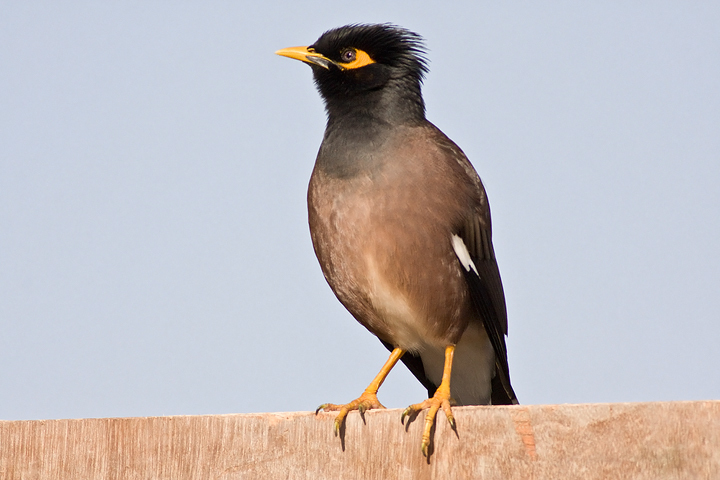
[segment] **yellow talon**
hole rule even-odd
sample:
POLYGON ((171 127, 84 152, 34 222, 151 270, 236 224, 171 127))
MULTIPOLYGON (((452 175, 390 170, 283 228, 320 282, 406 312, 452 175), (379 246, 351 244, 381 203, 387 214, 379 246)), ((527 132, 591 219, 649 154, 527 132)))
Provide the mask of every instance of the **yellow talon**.
POLYGON ((445 361, 442 380, 433 397, 427 399, 420 403, 411 405, 404 410, 400 421, 404 423, 404 419, 412 414, 420 411, 425 408, 430 408, 425 419, 425 423, 422 438, 421 448, 424 456, 428 457, 431 440, 431 434, 432 428, 435 422, 437 412, 442 406, 452 430, 456 430, 456 423, 451 409, 450 382, 452 364, 455 346, 451 345, 446 347, 445 356, 445 361))
POLYGON ((320 405, 316 410, 316 414, 322 411, 339 411, 334 423, 334 427, 335 435, 338 436, 342 426, 348 413, 353 410, 358 410, 363 417, 366 411, 372 409, 384 409, 385 407, 381 404, 377 398, 377 392, 379 388, 384 381, 390 371, 404 353, 405 351, 399 348, 395 348, 381 370, 361 396, 349 403, 343 405, 327 403, 320 405))

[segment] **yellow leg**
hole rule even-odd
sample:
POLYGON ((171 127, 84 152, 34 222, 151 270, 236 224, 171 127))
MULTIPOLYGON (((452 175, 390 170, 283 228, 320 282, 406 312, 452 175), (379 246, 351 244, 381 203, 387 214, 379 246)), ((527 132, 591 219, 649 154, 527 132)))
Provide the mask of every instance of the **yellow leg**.
POLYGON ((455 430, 456 426, 454 418, 451 411, 450 382, 455 345, 446 346, 445 353, 445 360, 442 380, 433 397, 426 400, 418 404, 409 405, 402 415, 401 420, 404 424, 405 417, 426 408, 430 408, 426 417, 421 446, 423 454, 427 458, 430 441, 430 436, 437 412, 441 406, 442 407, 451 426, 455 430))
POLYGON ((389 358, 385 363, 380 371, 360 397, 345 405, 339 405, 327 403, 319 406, 316 410, 316 415, 320 410, 327 411, 339 411, 334 423, 335 434, 338 435, 341 426, 347 414, 353 410, 357 410, 362 414, 369 409, 378 408, 386 408, 377 400, 377 392, 391 370, 406 351, 400 348, 395 348, 392 352, 389 358))

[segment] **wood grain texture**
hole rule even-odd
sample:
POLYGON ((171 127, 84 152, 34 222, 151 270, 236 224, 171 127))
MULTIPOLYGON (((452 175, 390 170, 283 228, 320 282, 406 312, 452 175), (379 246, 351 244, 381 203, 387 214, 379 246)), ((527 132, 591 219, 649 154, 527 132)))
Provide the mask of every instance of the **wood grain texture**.
POLYGON ((340 439, 333 436, 333 413, 291 413, 26 421, 0 421, 0 476, 1 480, 168 479, 381 479, 472 478, 495 479, 720 479, 720 401, 695 402, 472 407, 455 407, 458 437, 451 431, 441 412, 434 438, 434 450, 429 463, 420 454, 421 416, 406 429, 400 423, 400 410, 369 411, 365 416, 365 425, 356 411, 348 416, 343 449, 340 439))

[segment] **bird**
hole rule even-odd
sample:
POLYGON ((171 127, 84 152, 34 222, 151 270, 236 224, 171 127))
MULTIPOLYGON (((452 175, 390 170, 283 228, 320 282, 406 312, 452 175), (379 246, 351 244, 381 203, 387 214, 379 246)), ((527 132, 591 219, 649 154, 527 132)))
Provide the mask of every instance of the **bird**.
POLYGON ((313 247, 324 276, 335 295, 356 320, 379 339, 391 353, 378 374, 358 398, 346 404, 323 403, 316 411, 337 411, 334 426, 336 436, 350 411, 386 408, 378 401, 377 391, 399 359, 428 391, 428 398, 403 410, 401 422, 414 418, 427 408, 421 445, 423 455, 429 458, 431 435, 437 412, 442 408, 452 429, 457 432, 452 405, 510 405, 519 403, 510 382, 506 345, 507 315, 503 288, 493 246, 490 210, 484 184, 462 150, 426 118, 421 86, 429 69, 424 38, 398 25, 386 24, 352 24, 326 31, 310 46, 284 48, 275 53, 309 64, 326 111, 328 121, 308 186, 308 219, 313 247))

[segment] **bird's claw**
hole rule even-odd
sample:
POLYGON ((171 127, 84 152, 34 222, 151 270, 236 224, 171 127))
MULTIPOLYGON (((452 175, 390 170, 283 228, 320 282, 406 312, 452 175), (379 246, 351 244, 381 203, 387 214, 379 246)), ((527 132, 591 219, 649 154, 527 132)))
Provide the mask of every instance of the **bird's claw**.
POLYGON ((416 413, 415 412, 412 408, 412 406, 408 406, 402 413, 401 418, 401 424, 404 425, 405 418, 410 416, 412 413, 416 413))
POLYGON ((323 403, 325 404, 322 404, 316 408, 315 412, 316 416, 320 411, 325 411, 325 409, 331 404, 327 403, 323 403))
POLYGON ((428 454, 429 446, 429 440, 427 443, 424 438, 421 447, 422 453, 425 458, 428 458, 429 452, 428 454))
POLYGON ((379 402, 375 393, 364 392, 360 397, 347 404, 341 405, 326 403, 319 406, 316 410, 316 414, 322 411, 339 411, 339 412, 334 422, 334 432, 337 437, 348 413, 353 410, 357 410, 363 418, 366 411, 373 409, 384 409, 385 407, 379 402))
POLYGON ((456 420, 455 422, 454 416, 450 413, 446 412, 446 416, 449 423, 451 427, 454 431, 457 431, 456 420))
POLYGON ((339 436, 341 427, 345 417, 346 416, 341 413, 336 418, 334 422, 334 433, 336 437, 339 436))
POLYGON ((451 428, 456 431, 457 427, 456 422, 451 409, 451 400, 448 394, 437 392, 434 396, 418 404, 414 404, 407 407, 403 412, 401 416, 401 423, 404 423, 405 418, 418 413, 425 408, 429 409, 425 419, 425 423, 423 432, 421 448, 423 455, 427 458, 429 454, 429 450, 431 442, 431 433, 435 420, 437 411, 442 408, 445 413, 451 428))

